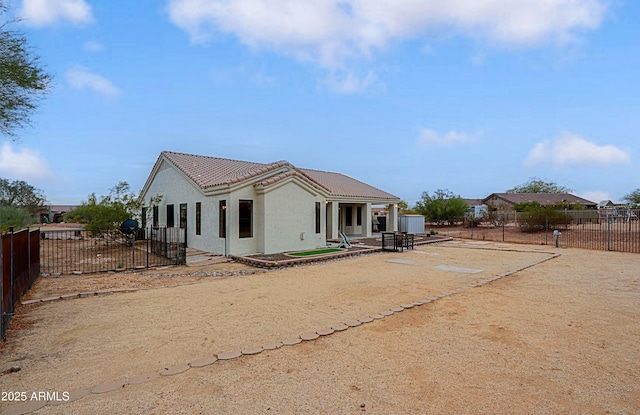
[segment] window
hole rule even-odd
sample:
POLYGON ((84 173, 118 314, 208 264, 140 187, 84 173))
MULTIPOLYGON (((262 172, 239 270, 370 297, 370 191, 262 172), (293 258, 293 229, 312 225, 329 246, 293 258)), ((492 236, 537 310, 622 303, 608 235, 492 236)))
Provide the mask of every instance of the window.
POLYGON ((247 238, 252 237, 252 200, 239 200, 239 238, 247 238))
POLYGON ((186 228, 187 226, 187 204, 180 204, 180 208, 179 206, 180 211, 179 220, 179 224, 180 228, 186 228))
POLYGON ((166 226, 169 227, 174 227, 175 222, 174 213, 174 206, 175 205, 171 204, 166 206, 166 216, 167 214, 166 222, 166 226))
POLYGON ((226 238, 226 200, 220 200, 219 203, 219 237, 222 238, 226 238))
POLYGON ((142 221, 141 228, 145 229, 146 228, 147 220, 147 209, 146 207, 142 207, 141 220, 142 221))
POLYGON ((195 231, 196 235, 201 235, 201 202, 196 202, 195 211, 196 226, 196 230, 195 231))
POLYGON ((352 226, 352 217, 353 213, 352 208, 351 206, 347 206, 345 209, 345 218, 346 226, 352 226))
POLYGON ((357 226, 361 226, 362 224, 362 207, 358 206, 360 207, 357 207, 357 213, 356 222, 357 226))
POLYGON ((154 227, 158 227, 159 225, 159 208, 158 206, 154 206, 153 208, 152 215, 152 223, 154 227))
POLYGON ((321 203, 316 201, 315 206, 315 232, 320 234, 321 230, 321 203))

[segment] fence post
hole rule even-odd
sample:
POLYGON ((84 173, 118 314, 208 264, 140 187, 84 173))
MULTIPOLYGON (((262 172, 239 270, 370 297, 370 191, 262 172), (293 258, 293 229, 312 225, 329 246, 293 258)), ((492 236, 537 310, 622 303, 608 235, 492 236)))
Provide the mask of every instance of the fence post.
POLYGON ((607 250, 610 251, 611 249, 611 228, 612 220, 610 216, 608 214, 607 216, 607 250))
POLYGON ((13 313, 15 309, 14 290, 15 284, 14 280, 15 274, 15 267, 14 236, 14 227, 10 227, 10 272, 10 290, 9 301, 10 309, 9 313, 13 313))
POLYGON ((31 278, 31 242, 30 227, 26 227, 27 241, 27 264, 28 268, 27 273, 27 279, 28 283, 27 284, 28 288, 30 288, 31 278))
POLYGON ((5 338, 4 310, 4 273, 5 271, 3 267, 3 257, 4 235, 0 234, 0 338, 5 338))
POLYGON ((548 237, 549 225, 548 216, 545 216, 545 245, 548 245, 548 237))

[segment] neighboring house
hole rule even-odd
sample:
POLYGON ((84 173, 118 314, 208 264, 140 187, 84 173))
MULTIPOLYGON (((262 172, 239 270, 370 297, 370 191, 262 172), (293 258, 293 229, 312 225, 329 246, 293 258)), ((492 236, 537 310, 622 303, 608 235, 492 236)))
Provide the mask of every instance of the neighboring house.
POLYGON ((604 209, 615 208, 616 206, 617 205, 610 200, 603 200, 599 202, 597 208, 600 209, 604 209))
POLYGON ((63 221, 63 216, 67 213, 79 206, 77 205, 46 205, 41 207, 38 211, 37 218, 41 223, 57 223, 63 221))
POLYGON ((595 209, 598 204, 585 199, 568 193, 493 193, 481 201, 485 204, 499 210, 511 209, 518 204, 532 202, 537 202, 542 206, 554 205, 562 203, 574 205, 578 205, 586 209, 595 209))
POLYGON ((481 218, 485 215, 488 210, 487 204, 484 204, 482 199, 474 199, 462 198, 466 203, 468 207, 467 212, 473 215, 473 217, 477 219, 481 218))
POLYGON ((164 151, 159 156, 139 196, 148 207, 152 196, 162 195, 160 205, 153 208, 151 214, 143 214, 143 223, 147 217, 153 222, 142 226, 186 227, 188 246, 202 251, 230 255, 261 253, 265 254, 323 247, 328 239, 338 239, 339 232, 358 237, 370 237, 372 232, 372 205, 393 205, 389 215, 393 217, 392 223, 397 223, 397 197, 340 173, 298 168, 283 160, 267 164, 164 151))

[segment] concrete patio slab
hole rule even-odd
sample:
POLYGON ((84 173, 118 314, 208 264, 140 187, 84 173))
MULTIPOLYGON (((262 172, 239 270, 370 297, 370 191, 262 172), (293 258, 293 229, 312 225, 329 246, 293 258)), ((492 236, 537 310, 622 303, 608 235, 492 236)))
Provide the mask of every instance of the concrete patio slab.
POLYGON ((400 264, 407 265, 411 265, 415 264, 413 262, 409 260, 395 259, 390 259, 385 262, 400 264))
POLYGON ((469 274, 474 274, 483 272, 483 270, 479 269, 466 268, 462 267, 447 265, 443 264, 441 265, 437 265, 432 268, 437 269, 443 271, 455 272, 469 274))

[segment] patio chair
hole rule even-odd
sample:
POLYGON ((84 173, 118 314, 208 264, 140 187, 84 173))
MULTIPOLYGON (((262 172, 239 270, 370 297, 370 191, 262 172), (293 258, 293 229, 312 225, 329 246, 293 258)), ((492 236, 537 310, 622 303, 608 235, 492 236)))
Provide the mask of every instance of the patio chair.
POLYGON ((340 242, 338 246, 340 248, 351 248, 351 244, 349 239, 348 236, 341 232, 339 232, 340 242))

